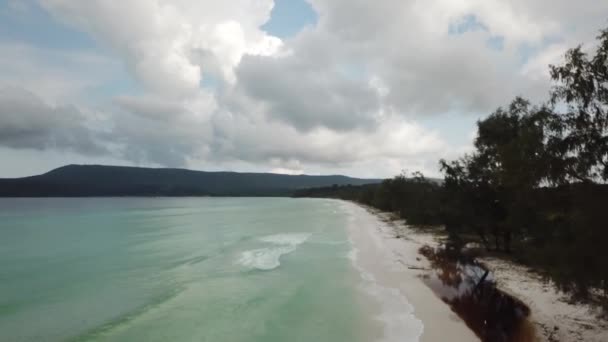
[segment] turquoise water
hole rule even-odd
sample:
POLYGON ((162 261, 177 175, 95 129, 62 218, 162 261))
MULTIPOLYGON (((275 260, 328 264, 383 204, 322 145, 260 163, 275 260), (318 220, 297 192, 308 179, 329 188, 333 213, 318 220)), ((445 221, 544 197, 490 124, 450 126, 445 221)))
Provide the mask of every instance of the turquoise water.
POLYGON ((368 341, 371 324, 356 285, 360 279, 347 257, 351 248, 345 230, 349 214, 339 202, 324 200, 287 199, 131 198, 110 198, 106 199, 0 199, 0 341, 335 341, 368 341))

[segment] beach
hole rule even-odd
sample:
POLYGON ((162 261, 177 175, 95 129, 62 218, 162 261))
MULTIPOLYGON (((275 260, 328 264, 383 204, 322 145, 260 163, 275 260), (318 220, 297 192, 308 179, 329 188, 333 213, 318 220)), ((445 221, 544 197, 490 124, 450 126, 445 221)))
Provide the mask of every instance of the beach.
MULTIPOLYGON (((422 277, 429 272, 430 262, 418 252, 422 246, 438 247, 445 237, 437 233, 410 227, 402 220, 395 220, 393 215, 348 202, 349 207, 358 223, 348 226, 348 232, 357 254, 357 263, 374 276, 376 280, 384 286, 393 288, 403 295, 412 306, 411 314, 418 318, 423 328, 419 341, 445 341, 448 335, 450 341, 478 341, 479 339, 460 317, 423 282, 422 277)), ((588 341, 595 342, 608 341, 608 323, 599 317, 600 312, 589 305, 571 302, 566 295, 557 290, 550 282, 545 282, 540 275, 525 267, 502 259, 486 257, 479 260, 490 271, 498 289, 520 300, 530 308, 530 315, 527 320, 533 327, 534 339, 542 342, 565 341, 588 341)))
POLYGON ((355 265, 362 270, 364 276, 374 280, 375 286, 390 294, 387 299, 392 301, 384 305, 378 319, 384 322, 385 330, 384 341, 396 340, 393 336, 401 334, 401 341, 421 341, 426 342, 445 341, 448 336, 450 341, 478 341, 479 339, 451 309, 425 285, 420 277, 429 266, 429 262, 417 252, 423 244, 433 243, 433 236, 429 235, 409 233, 406 238, 397 239, 394 228, 379 216, 372 213, 365 208, 352 203, 344 202, 351 214, 351 221, 348 227, 348 231, 355 255, 355 265), (399 296, 404 298, 402 302, 409 303, 405 308, 391 308, 391 306, 399 306, 399 296))

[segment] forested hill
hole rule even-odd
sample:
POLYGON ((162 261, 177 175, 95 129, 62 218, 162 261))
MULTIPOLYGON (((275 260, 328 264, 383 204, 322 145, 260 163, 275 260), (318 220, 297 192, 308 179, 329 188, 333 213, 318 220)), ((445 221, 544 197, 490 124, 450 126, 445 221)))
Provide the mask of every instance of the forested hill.
POLYGON ((0 179, 0 197, 75 197, 98 196, 287 196, 299 189, 337 185, 359 185, 381 182, 377 179, 361 179, 335 175, 327 176, 288 175, 265 173, 207 172, 182 169, 171 169, 86 165, 68 165, 37 176, 12 179, 0 179))

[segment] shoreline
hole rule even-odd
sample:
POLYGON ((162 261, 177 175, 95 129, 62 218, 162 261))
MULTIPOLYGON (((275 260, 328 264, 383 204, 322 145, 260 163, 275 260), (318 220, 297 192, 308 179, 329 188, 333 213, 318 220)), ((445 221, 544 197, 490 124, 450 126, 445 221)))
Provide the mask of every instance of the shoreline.
POLYGON ((411 341, 434 342, 445 341, 448 335, 450 341, 459 342, 479 341, 478 337, 468 328, 463 320, 458 316, 419 278, 430 265, 429 261, 418 253, 419 247, 433 237, 413 234, 406 239, 395 239, 394 229, 377 214, 358 204, 344 201, 347 210, 351 212, 352 221, 348 225, 347 231, 354 251, 351 257, 354 267, 360 271, 362 279, 362 289, 378 304, 371 310, 376 320, 383 325, 384 334, 379 340, 384 342, 401 341, 411 341))
MULTIPOLYGON (((435 248, 439 246, 443 237, 436 232, 425 232, 410 227, 402 220, 395 220, 390 214, 352 202, 346 202, 366 212, 371 218, 366 225, 361 224, 359 228, 375 226, 372 232, 365 232, 349 229, 349 235, 357 234, 378 239, 376 248, 383 248, 384 252, 366 256, 372 258, 382 258, 387 260, 376 260, 370 263, 369 267, 378 268, 380 273, 387 272, 402 279, 381 279, 397 287, 413 306, 413 315, 422 321, 424 329, 419 341, 444 341, 448 335, 451 341, 474 341, 479 339, 451 309, 449 305, 440 299, 420 278, 430 271, 430 262, 418 252, 419 248, 425 245, 435 248), (428 293, 434 298, 429 298, 428 293)), ((493 257, 480 257, 479 260, 492 272, 497 288, 524 302, 530 308, 531 313, 528 319, 535 327, 536 339, 543 342, 566 341, 586 341, 595 342, 608 341, 608 322, 596 318, 599 312, 586 304, 570 302, 566 296, 527 267, 515 264, 509 261, 493 257)), ((371 245, 370 241, 359 241, 353 244, 371 245)))

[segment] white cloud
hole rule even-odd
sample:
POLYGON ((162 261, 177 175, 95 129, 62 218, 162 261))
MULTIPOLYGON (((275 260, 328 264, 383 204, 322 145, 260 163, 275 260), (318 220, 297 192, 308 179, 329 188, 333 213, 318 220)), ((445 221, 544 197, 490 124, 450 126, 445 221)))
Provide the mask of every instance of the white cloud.
POLYGON ((87 32, 112 49, 125 61, 132 72, 147 89, 156 93, 184 96, 195 94, 206 72, 204 65, 197 64, 193 54, 207 53, 211 55, 220 68, 227 81, 233 81, 232 68, 237 65, 244 53, 271 54, 280 44, 278 38, 271 37, 258 28, 268 19, 273 4, 272 0, 194 1, 163 1, 135 0, 118 2, 101 0, 89 1, 55 0, 42 0, 42 4, 56 16, 87 32))
MULTIPOLYGON (((260 29, 270 16, 273 0, 140 0, 120 1, 40 0, 41 5, 57 18, 92 36, 118 60, 141 87, 141 94, 124 94, 105 101, 96 112, 113 156, 146 165, 188 166, 208 169, 242 167, 250 169, 291 173, 348 173, 363 176, 390 176, 404 168, 437 174, 437 159, 454 157, 470 146, 469 129, 464 130, 458 144, 445 138, 449 124, 441 125, 442 114, 482 116, 519 94, 541 101, 549 87, 546 64, 558 62, 566 47, 593 40, 598 29, 607 24, 608 2, 591 0, 578 1, 474 0, 380 0, 309 0, 319 17, 316 25, 304 28, 298 35, 283 41, 260 29), (439 123, 432 130, 419 123, 431 117, 439 123), (490 43, 491 39, 500 41, 499 47, 490 43), (212 86, 200 86, 211 79, 212 86)), ((0 47, 7 57, 0 56, 0 85, 18 85, 39 95, 52 109, 74 103, 87 108, 84 92, 109 72, 105 62, 82 62, 83 55, 69 67, 46 64, 33 47, 0 47)), ((59 59, 73 58, 64 54, 59 59)))

